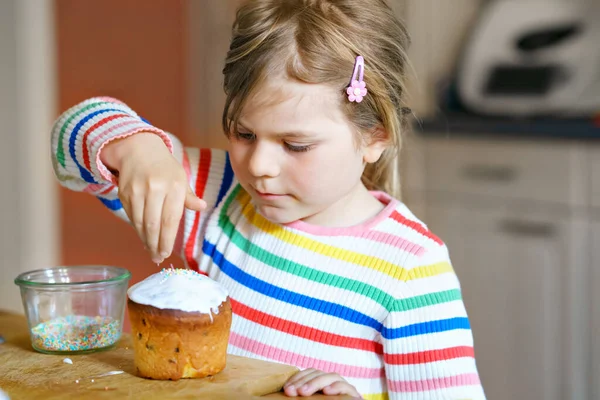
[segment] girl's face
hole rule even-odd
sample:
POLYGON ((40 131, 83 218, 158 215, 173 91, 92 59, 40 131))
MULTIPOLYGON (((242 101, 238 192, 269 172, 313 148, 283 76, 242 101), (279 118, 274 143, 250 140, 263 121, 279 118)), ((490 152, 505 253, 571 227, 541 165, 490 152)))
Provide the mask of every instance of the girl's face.
POLYGON ((232 167, 241 185, 250 195, 259 213, 271 221, 282 224, 300 220, 318 225, 329 226, 342 224, 344 206, 351 205, 358 207, 368 193, 360 179, 366 162, 375 162, 385 149, 379 142, 368 146, 357 144, 355 131, 341 111, 338 102, 339 94, 327 85, 307 84, 281 79, 268 84, 247 102, 239 121, 238 131, 230 133, 229 150, 232 167))

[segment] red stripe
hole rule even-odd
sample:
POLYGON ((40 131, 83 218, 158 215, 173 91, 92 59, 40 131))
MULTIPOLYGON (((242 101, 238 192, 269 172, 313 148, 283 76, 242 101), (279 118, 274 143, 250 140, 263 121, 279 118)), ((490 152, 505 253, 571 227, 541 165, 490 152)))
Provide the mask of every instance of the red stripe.
POLYGON ((394 211, 391 215, 392 218, 401 224, 406 226, 412 229, 426 237, 430 238, 438 244, 443 245, 443 241, 435 235, 430 231, 420 224, 414 221, 409 220, 396 211, 394 211))
POLYGON ((112 185, 112 184, 108 186, 104 191, 100 192, 100 195, 104 195, 110 193, 115 187, 116 186, 112 185))
POLYGON ((465 357, 474 358, 474 351, 473 347, 465 346, 460 346, 456 347, 405 354, 385 354, 384 357, 385 363, 395 365, 412 365, 429 363, 465 357))
MULTIPOLYGON (((211 159, 211 153, 210 149, 201 149, 197 175, 195 193, 199 198, 203 198, 210 169, 211 159)), ((185 255, 189 268, 199 272, 199 266, 193 255, 194 246, 199 225, 200 217, 200 213, 196 211, 193 226, 185 246, 185 255)))
POLYGON ((115 119, 129 116, 126 114, 114 114, 110 116, 101 120, 88 129, 85 133, 83 137, 82 143, 83 149, 83 160, 86 167, 88 171, 92 171, 87 143, 88 138, 90 134, 103 125, 115 119))
POLYGON ((267 327, 302 338, 334 346, 367 351, 379 354, 383 354, 383 348, 381 344, 371 340, 343 336, 320 330, 267 314, 238 302, 230 298, 232 309, 234 313, 246 319, 267 327))

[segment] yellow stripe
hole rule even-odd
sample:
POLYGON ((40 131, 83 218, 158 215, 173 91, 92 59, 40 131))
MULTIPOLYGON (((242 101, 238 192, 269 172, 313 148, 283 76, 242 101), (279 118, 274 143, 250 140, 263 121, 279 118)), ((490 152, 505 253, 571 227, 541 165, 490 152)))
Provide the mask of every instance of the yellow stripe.
POLYGON ((411 280, 424 278, 431 277, 445 273, 454 273, 453 267, 452 267, 449 262, 442 262, 426 266, 421 266, 413 268, 408 272, 408 276, 407 280, 411 280))
POLYGON ((363 399, 368 400, 388 400, 389 398, 387 393, 381 393, 377 394, 371 394, 363 395, 363 399))
POLYGON ((254 207, 250 205, 250 197, 248 193, 242 190, 238 195, 238 200, 243 206, 243 214, 249 222, 261 230, 273 236, 282 241, 324 256, 359 265, 388 275, 396 279, 403 280, 420 279, 418 278, 428 277, 452 271, 452 268, 446 263, 435 264, 431 266, 424 267, 420 267, 415 270, 407 270, 398 265, 391 263, 379 258, 328 245, 322 243, 294 233, 281 227, 280 225, 272 223, 257 213, 254 207))

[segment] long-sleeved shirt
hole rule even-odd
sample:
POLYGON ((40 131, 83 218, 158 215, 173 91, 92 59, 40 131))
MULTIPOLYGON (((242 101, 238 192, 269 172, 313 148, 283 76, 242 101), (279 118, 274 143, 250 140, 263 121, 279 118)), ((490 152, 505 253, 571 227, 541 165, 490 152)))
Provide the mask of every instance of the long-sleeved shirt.
POLYGON ((117 179, 100 160, 100 151, 109 141, 139 132, 153 132, 162 137, 166 145, 181 163, 196 194, 209 204, 204 212, 185 211, 175 249, 182 257, 187 267, 201 272, 224 285, 229 291, 233 314, 228 353, 337 373, 353 384, 366 399, 481 399, 485 397, 479 378, 474 355, 473 340, 457 277, 451 265, 447 248, 403 203, 381 192, 372 193, 385 207, 379 214, 361 225, 337 228, 316 226, 300 221, 282 225, 271 222, 257 212, 248 193, 236 182, 226 151, 183 147, 177 138, 151 125, 126 105, 115 99, 98 97, 87 100, 68 110, 57 119, 52 131, 52 148, 55 173, 62 184, 70 189, 91 193, 120 218, 128 220, 118 197, 117 179))

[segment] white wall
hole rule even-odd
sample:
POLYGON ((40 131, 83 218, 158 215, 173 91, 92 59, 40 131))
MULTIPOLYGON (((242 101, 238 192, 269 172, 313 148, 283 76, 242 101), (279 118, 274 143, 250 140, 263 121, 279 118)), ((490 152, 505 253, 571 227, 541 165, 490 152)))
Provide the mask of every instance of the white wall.
POLYGON ((434 113, 436 106, 436 86, 441 79, 447 77, 452 70, 466 38, 484 0, 407 0, 404 13, 407 26, 412 38, 412 44, 409 50, 409 57, 413 66, 413 74, 410 78, 410 84, 411 104, 418 117, 425 117, 434 113))
POLYGON ((0 5, 0 308, 22 312, 19 292, 13 281, 19 272, 56 265, 58 258, 59 244, 58 207, 56 187, 50 161, 49 134, 55 113, 55 60, 52 0, 1 0, 0 5))

